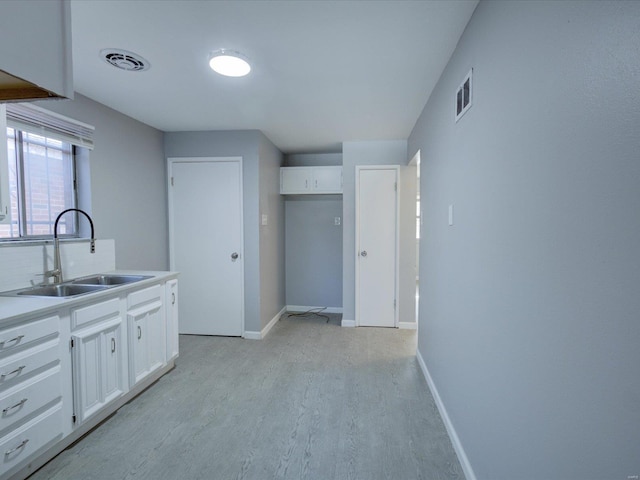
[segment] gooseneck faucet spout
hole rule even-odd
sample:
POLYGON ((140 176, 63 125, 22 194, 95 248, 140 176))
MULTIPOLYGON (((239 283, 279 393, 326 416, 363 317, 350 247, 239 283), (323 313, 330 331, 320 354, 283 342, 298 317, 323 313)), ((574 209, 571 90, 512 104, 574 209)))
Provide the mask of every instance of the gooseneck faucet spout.
POLYGON ((88 213, 80 209, 74 208, 63 210, 56 218, 54 225, 54 267, 52 271, 47 273, 54 278, 54 284, 62 283, 63 277, 60 255, 60 248, 58 234, 58 223, 62 216, 68 212, 75 211, 83 214, 88 219, 91 228, 90 253, 95 253, 95 240, 94 225, 92 220, 88 213))

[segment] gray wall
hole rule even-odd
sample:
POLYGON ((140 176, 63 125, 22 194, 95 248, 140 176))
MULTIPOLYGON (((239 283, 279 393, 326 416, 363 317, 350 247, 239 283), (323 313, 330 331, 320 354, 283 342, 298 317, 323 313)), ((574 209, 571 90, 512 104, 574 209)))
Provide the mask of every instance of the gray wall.
POLYGON ((338 195, 321 195, 319 199, 301 195, 285 201, 286 233, 286 305, 317 307, 331 307, 342 308, 342 226, 333 225, 335 217, 342 217, 343 201, 338 195))
POLYGON ((261 135, 259 149, 259 183, 260 200, 259 209, 260 215, 267 215, 267 225, 262 225, 260 216, 260 306, 261 328, 265 327, 281 310, 285 304, 285 223, 284 200, 279 193, 279 173, 283 160, 283 155, 266 136, 261 135))
POLYGON ((624 479, 640 474, 640 320, 640 254, 640 158, 640 94, 640 2, 500 2, 482 1, 409 138, 409 157, 421 149, 421 188, 424 217, 420 258, 421 290, 419 348, 470 463, 478 479, 504 480, 525 479, 624 479), (454 123, 454 91, 472 66, 474 70, 474 104, 458 124, 454 123), (454 226, 447 226, 447 205, 455 204, 454 226))
POLYGON ((95 222, 96 236, 100 238, 115 238, 116 254, 116 268, 124 269, 168 270, 168 252, 166 174, 163 146, 163 134, 159 131, 81 95, 76 93, 74 100, 43 101, 36 103, 44 108, 95 126, 95 148, 89 155, 91 202, 91 215, 95 222))
MULTIPOLYGON (((285 235, 286 251, 286 305, 315 307, 327 307, 342 308, 342 225, 334 225, 335 217, 342 217, 342 195, 284 195, 285 205, 286 231, 285 235)), ((286 156, 285 160, 286 166, 342 165, 342 153, 319 153, 317 154, 295 154, 286 156)))
POLYGON ((355 165, 407 165, 407 142, 403 140, 391 140, 389 141, 351 141, 343 143, 343 319, 349 321, 355 320, 355 204, 355 165))

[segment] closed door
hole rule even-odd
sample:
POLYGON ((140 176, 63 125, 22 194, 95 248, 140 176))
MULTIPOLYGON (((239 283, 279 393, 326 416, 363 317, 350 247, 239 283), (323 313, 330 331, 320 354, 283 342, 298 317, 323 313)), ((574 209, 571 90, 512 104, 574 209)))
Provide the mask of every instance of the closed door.
POLYGON ((357 167, 356 206, 357 237, 356 242, 356 323, 360 326, 394 327, 397 325, 396 312, 398 205, 397 194, 398 166, 388 167, 357 167))
POLYGON ((178 305, 180 333, 229 336, 241 336, 243 332, 243 291, 241 159, 169 159, 170 177, 170 229, 171 269, 180 272, 180 301, 178 305))

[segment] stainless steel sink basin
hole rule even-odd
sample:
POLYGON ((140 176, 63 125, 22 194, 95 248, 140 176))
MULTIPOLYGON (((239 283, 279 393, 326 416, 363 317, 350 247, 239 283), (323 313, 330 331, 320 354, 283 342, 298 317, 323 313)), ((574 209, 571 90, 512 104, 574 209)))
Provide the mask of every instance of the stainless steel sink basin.
POLYGON ((33 296, 56 297, 68 297, 86 294, 106 289, 108 286, 98 285, 83 285, 61 284, 59 285, 53 285, 37 287, 33 287, 16 291, 14 295, 23 296, 33 296))
POLYGON ((122 285, 132 283, 146 279, 151 278, 150 276, 138 275, 108 274, 102 274, 83 278, 77 279, 70 283, 74 285, 92 285, 109 286, 122 285))
POLYGON ((45 297, 57 297, 62 298, 78 296, 100 291, 118 286, 132 283, 151 278, 153 276, 120 274, 100 274, 77 279, 60 284, 29 287, 7 292, 0 293, 0 296, 22 296, 45 297))

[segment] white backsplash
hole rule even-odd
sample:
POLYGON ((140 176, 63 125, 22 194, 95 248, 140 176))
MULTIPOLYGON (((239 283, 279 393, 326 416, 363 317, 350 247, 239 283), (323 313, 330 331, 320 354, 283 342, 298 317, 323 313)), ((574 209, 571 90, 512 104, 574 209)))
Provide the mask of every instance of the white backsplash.
MULTIPOLYGON (((6 291, 43 283, 43 271, 53 270, 53 245, 50 241, 45 245, 17 245, 7 244, 0 246, 0 291, 6 291)), ((112 239, 96 240, 95 254, 90 254, 89 240, 73 241, 63 241, 60 245, 62 268, 65 280, 96 273, 111 271, 115 269, 115 241, 112 239)))

